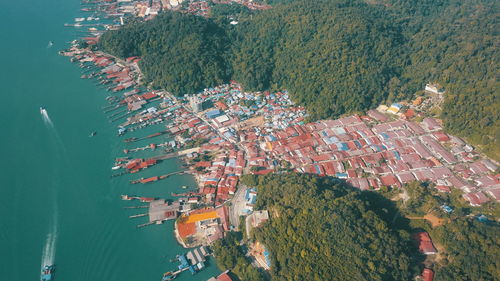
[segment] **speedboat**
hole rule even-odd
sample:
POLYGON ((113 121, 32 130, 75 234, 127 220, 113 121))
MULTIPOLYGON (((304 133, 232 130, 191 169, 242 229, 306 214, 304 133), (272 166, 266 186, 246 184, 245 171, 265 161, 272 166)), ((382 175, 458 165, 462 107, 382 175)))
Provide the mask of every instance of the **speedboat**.
POLYGON ((47 111, 46 110, 44 107, 40 107, 40 113, 43 114, 47 111))
POLYGON ((172 280, 176 278, 176 274, 175 276, 172 272, 168 272, 164 273, 164 274, 162 278, 162 281, 167 281, 172 280))
POLYGON ((55 265, 46 265, 42 268, 40 280, 43 281, 49 281, 53 280, 54 276, 55 269, 55 265))

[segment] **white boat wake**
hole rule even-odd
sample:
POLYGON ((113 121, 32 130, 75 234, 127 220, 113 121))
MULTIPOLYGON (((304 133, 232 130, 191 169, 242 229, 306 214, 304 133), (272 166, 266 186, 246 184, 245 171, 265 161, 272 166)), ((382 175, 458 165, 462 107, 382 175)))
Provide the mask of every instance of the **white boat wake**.
MULTIPOLYGON (((47 265, 53 265, 55 260, 56 251, 56 247, 58 232, 58 209, 57 198, 55 190, 55 186, 50 190, 52 192, 53 212, 52 217, 49 222, 49 232, 47 235, 43 248, 41 260, 41 266, 42 268, 47 265)), ((40 113, 42 117, 44 123, 52 134, 56 143, 58 144, 56 149, 65 148, 60 144, 62 143, 51 119, 48 114, 47 110, 40 106, 40 113)), ((59 176, 58 170, 56 166, 54 168, 55 173, 53 177, 54 183, 52 184, 57 184, 59 176)), ((59 152, 57 150, 53 157, 61 157, 59 152)))
POLYGON ((42 254, 41 267, 43 267, 46 265, 53 265, 55 260, 56 251, 57 235, 58 235, 57 230, 57 208, 55 208, 53 217, 51 222, 51 227, 50 231, 47 236, 43 250, 42 254))
POLYGON ((52 127, 54 126, 52 120, 50 118, 46 109, 42 107, 40 107, 40 111, 43 121, 48 125, 52 127))

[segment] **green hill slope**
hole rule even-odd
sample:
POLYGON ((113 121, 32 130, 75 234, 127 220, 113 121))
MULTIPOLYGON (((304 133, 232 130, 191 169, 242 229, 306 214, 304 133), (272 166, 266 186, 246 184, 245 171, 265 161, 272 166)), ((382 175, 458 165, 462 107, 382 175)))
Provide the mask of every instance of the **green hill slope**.
POLYGON ((257 208, 269 210, 271 217, 270 222, 259 228, 253 230, 255 238, 264 244, 271 254, 272 268, 271 267, 272 280, 410 280, 414 273, 410 265, 412 249, 409 244, 409 233, 404 230, 396 228, 391 222, 394 214, 390 207, 389 201, 374 193, 366 194, 352 188, 346 187, 344 183, 327 178, 301 174, 288 174, 284 175, 271 175, 255 178, 251 176, 244 177, 243 181, 252 185, 257 184, 258 190, 257 208), (378 205, 384 205, 384 209, 378 205))
POLYGON ((273 9, 253 13, 230 5, 218 7, 214 11, 215 19, 207 19, 169 12, 146 23, 133 24, 120 30, 106 33, 99 44, 104 50, 119 56, 142 55, 141 66, 149 82, 180 95, 193 92, 232 79, 239 81, 247 90, 259 90, 285 88, 291 92, 293 100, 307 107, 312 119, 333 118, 343 114, 373 108, 383 102, 390 102, 410 98, 430 82, 439 84, 447 91, 441 114, 447 128, 453 133, 465 137, 479 145, 492 156, 498 159, 500 134, 499 117, 500 99, 496 74, 499 58, 496 14, 499 10, 499 2, 491 0, 437 0, 433 1, 387 0, 371 1, 353 0, 283 0, 274 2, 273 9), (239 23, 235 28, 222 18, 237 12, 239 23))

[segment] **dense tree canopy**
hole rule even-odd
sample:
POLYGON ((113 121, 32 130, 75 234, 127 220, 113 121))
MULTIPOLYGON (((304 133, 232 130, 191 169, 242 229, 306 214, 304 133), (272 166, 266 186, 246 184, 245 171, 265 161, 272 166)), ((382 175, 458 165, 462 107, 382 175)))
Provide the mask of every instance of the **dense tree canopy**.
POLYGON ((229 232, 224 238, 216 241, 211 247, 217 260, 218 267, 222 270, 230 270, 242 280, 249 281, 263 281, 264 279, 257 269, 251 265, 250 261, 245 256, 242 248, 239 244, 241 237, 241 233, 233 232, 229 232))
POLYGON ((176 94, 181 95, 193 93, 203 88, 220 84, 224 82, 229 78, 230 66, 227 62, 228 39, 225 31, 212 21, 201 17, 169 12, 163 14, 148 22, 130 24, 121 29, 105 33, 100 40, 100 46, 103 50, 122 58, 133 56, 141 56, 140 65, 147 82, 151 82, 154 87, 163 88, 176 94))
POLYGON ((430 232, 435 242, 439 243, 445 250, 441 255, 443 258, 436 267, 436 281, 443 281, 454 280, 458 281, 479 280, 499 280, 500 272, 500 230, 496 223, 489 225, 474 219, 462 218, 439 227, 430 232))
POLYGON ((364 110, 375 107, 381 103, 410 98, 428 83, 437 83, 446 90, 445 99, 441 114, 448 129, 455 134, 468 138, 495 157, 499 158, 500 120, 497 110, 500 105, 500 94, 496 77, 499 56, 496 14, 499 9, 500 2, 492 0, 337 0, 266 0, 273 5, 272 9, 256 12, 233 5, 217 5, 212 9, 213 20, 168 12, 147 23, 132 24, 119 30, 106 33, 100 43, 102 49, 122 57, 140 54, 143 58, 141 65, 148 81, 180 95, 196 91, 232 78, 242 83, 246 89, 255 90, 286 88, 292 93, 292 98, 307 108, 313 119, 336 117, 345 113, 364 110), (237 18, 239 22, 235 27, 229 23, 228 18, 237 18))
MULTIPOLYGON (((409 233, 392 225, 391 220, 394 214, 377 206, 381 203, 376 201, 373 192, 368 196, 356 189, 350 188, 338 180, 301 174, 265 175, 257 178, 253 176, 245 176, 243 180, 248 184, 257 184, 258 190, 257 208, 269 210, 271 217, 270 223, 254 230, 254 236, 266 246, 270 253, 272 262, 271 274, 274 280, 410 280, 412 275, 410 263, 411 248, 409 244, 409 233)), ((384 201, 386 206, 391 204, 379 196, 378 200, 384 201)))
POLYGON ((398 74, 398 69, 403 65, 400 61, 404 40, 399 30, 382 6, 371 6, 361 1, 321 1, 295 1, 286 5, 279 5, 239 24, 238 29, 241 39, 237 45, 233 61, 234 77, 248 88, 256 90, 271 87, 285 87, 291 92, 296 101, 307 106, 313 118, 323 118, 337 116, 343 113, 367 109, 385 100, 385 88, 389 80, 398 74))

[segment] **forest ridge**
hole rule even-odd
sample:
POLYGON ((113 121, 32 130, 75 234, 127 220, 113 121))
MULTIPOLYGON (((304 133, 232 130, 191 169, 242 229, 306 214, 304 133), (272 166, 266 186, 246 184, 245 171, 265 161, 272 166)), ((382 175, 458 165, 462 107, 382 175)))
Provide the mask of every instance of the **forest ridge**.
POLYGON ((237 80, 249 91, 287 88, 296 102, 305 106, 313 119, 335 118, 343 114, 362 111, 375 107, 382 103, 409 99, 423 90, 425 83, 437 83, 446 91, 444 104, 440 113, 449 132, 467 138, 494 158, 498 160, 500 135, 498 111, 500 98, 495 74, 498 66, 498 23, 494 20, 500 4, 491 0, 446 0, 424 1, 396 0, 372 1, 320 0, 316 1, 296 0, 267 1, 274 8, 264 11, 251 11, 239 5, 215 5, 209 19, 175 12, 167 12, 150 21, 132 23, 119 30, 104 33, 98 46, 105 51, 120 57, 142 56, 140 64, 147 82, 178 95, 194 93, 204 88, 217 85, 232 79, 237 80), (237 25, 230 25, 228 15, 239 20, 237 25))

